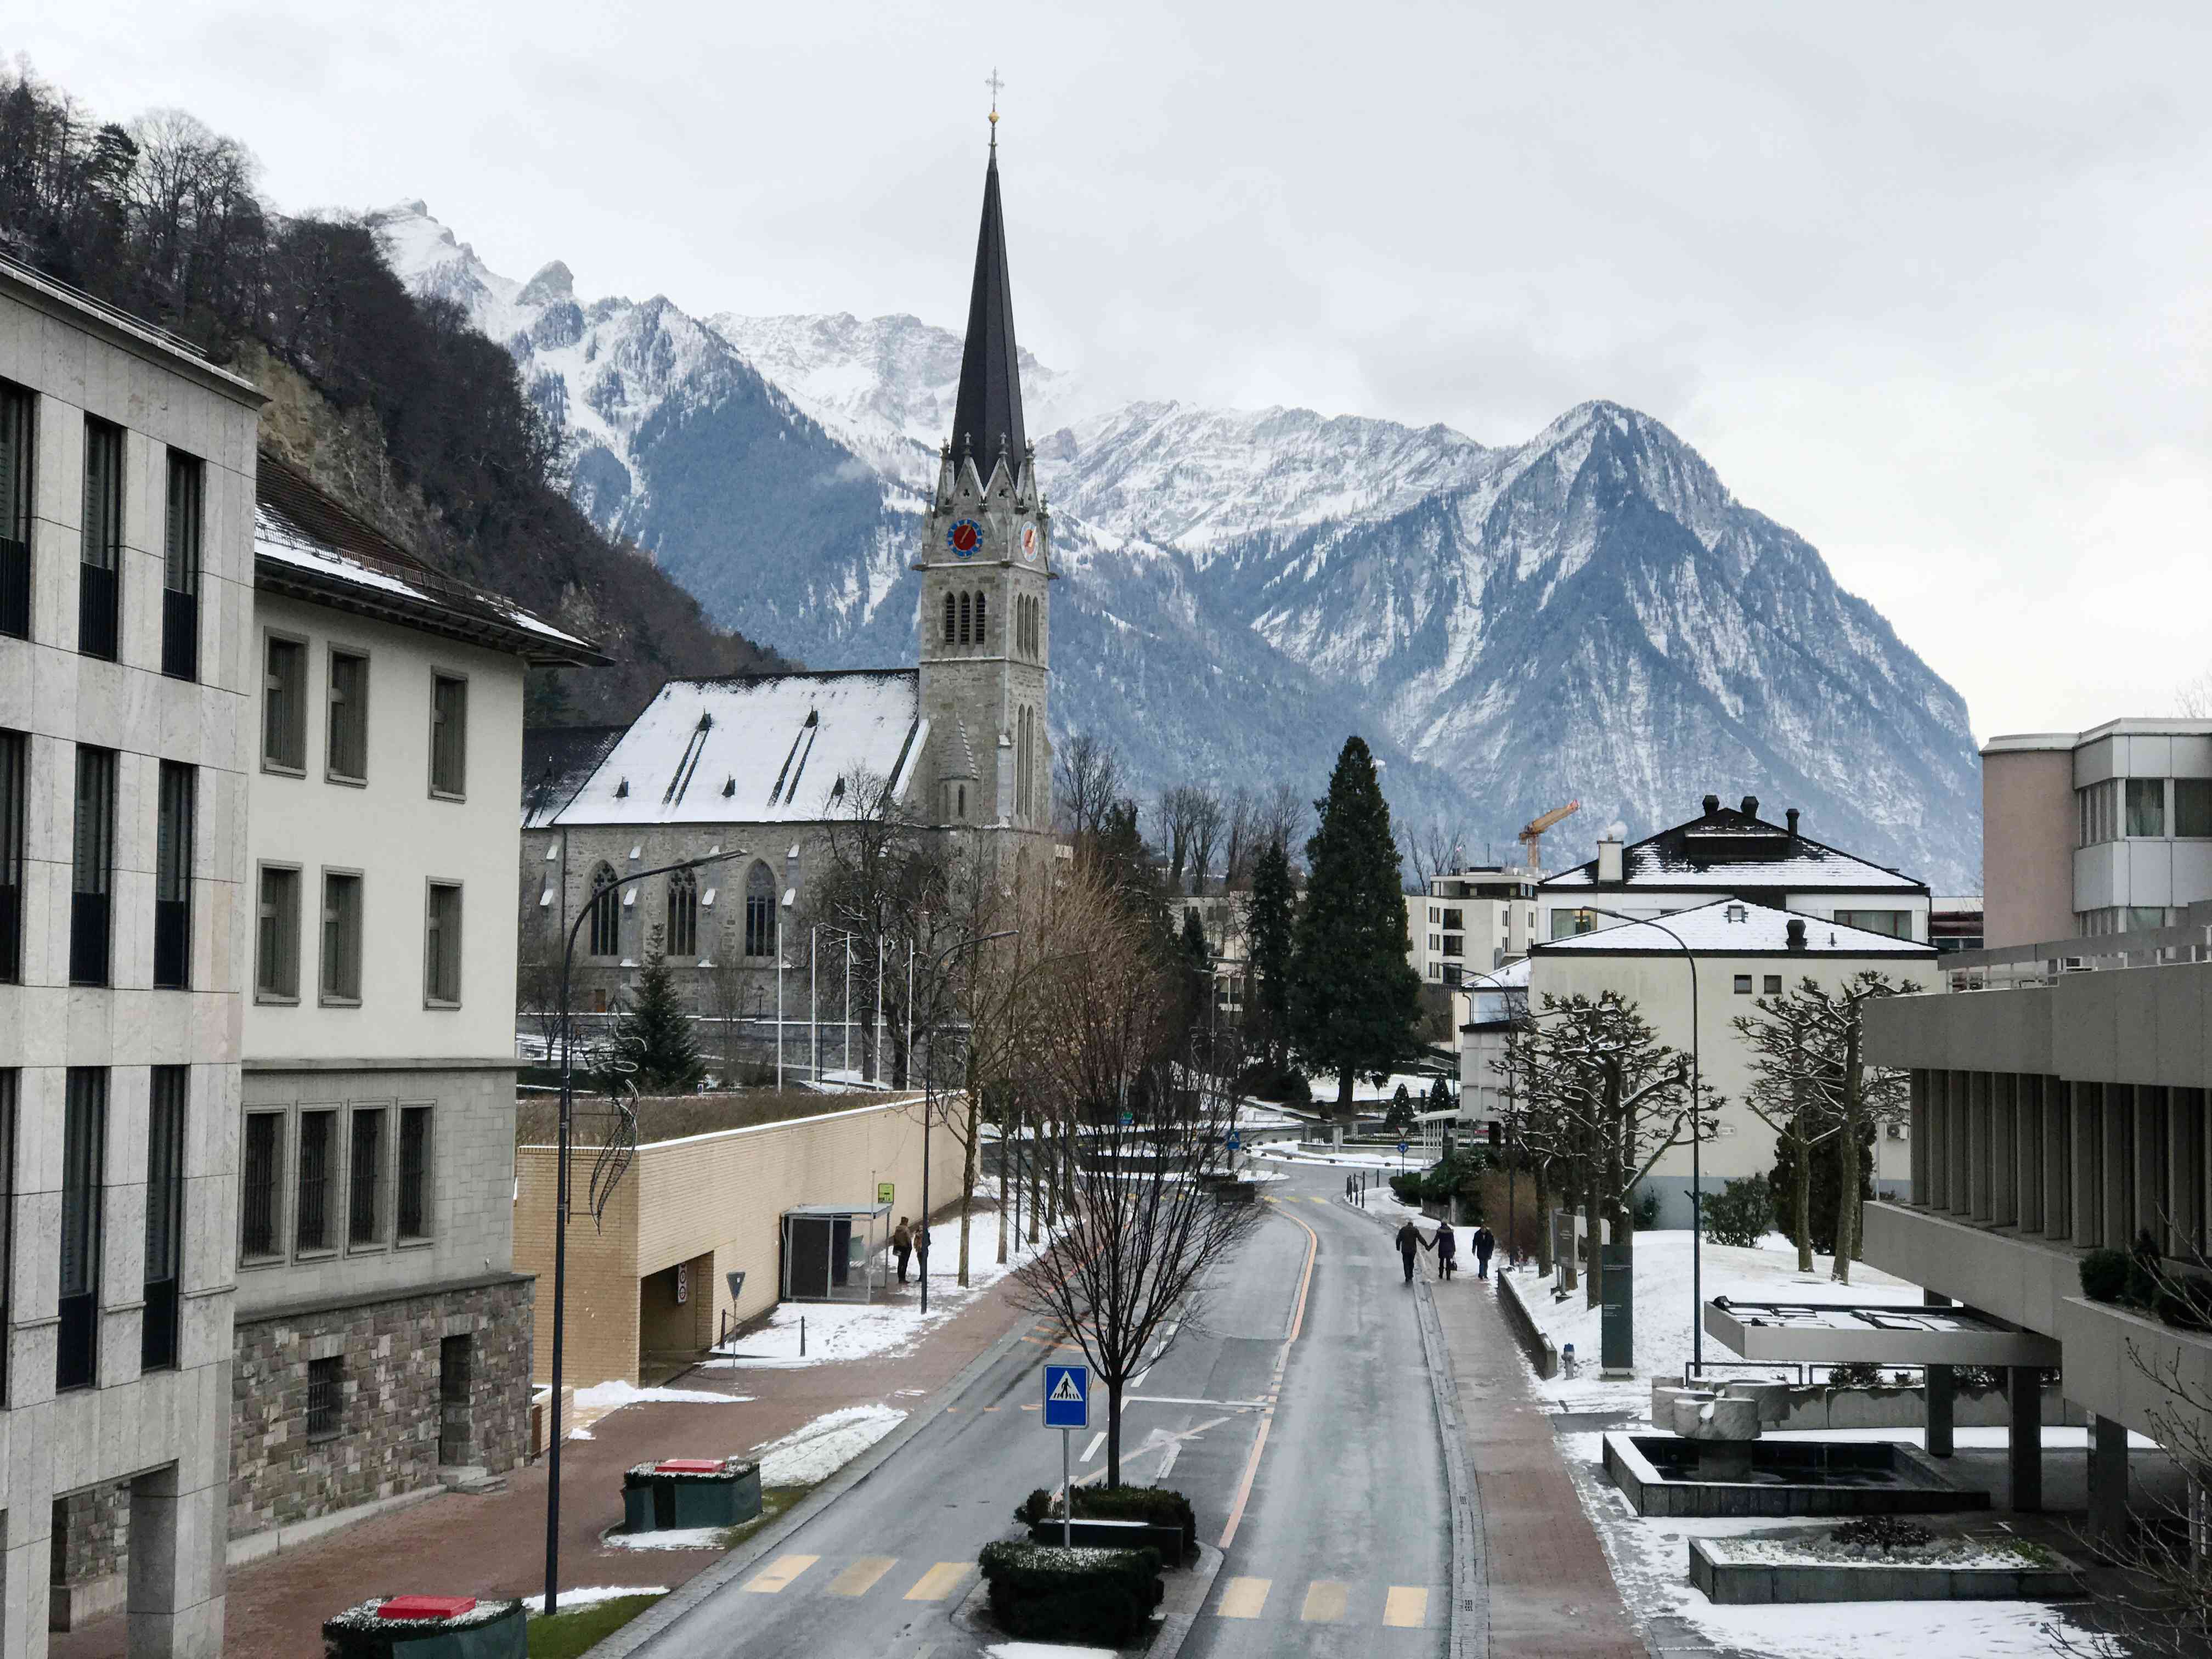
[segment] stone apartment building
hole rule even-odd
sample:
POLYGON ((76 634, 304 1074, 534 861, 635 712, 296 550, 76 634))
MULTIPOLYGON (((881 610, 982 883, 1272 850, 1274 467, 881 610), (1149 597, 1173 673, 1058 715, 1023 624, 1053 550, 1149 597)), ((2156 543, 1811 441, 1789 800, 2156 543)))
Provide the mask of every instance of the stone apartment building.
POLYGON ((252 512, 259 392, 178 340, 0 259, 0 1652, 33 1658, 47 1651, 49 1625, 127 1607, 132 1654, 216 1656, 222 1650, 233 1385, 233 1302, 246 796, 252 702, 252 512))
POLYGON ((509 1469, 526 1455, 534 1285, 513 1267, 515 935, 511 921, 526 666, 602 661, 588 647, 499 598, 443 577, 349 514, 275 457, 263 456, 252 536, 256 588, 246 655, 260 684, 246 726, 251 752, 245 871, 252 901, 243 1034, 233 1450, 228 1524, 235 1559, 437 1485, 509 1469))
MULTIPOLYGON (((954 419, 915 551, 916 665, 672 681, 620 732, 533 733, 519 892, 523 942, 537 981, 556 983, 563 939, 584 910, 571 982, 577 1008, 605 1012, 631 986, 656 933, 688 1000, 701 1013, 732 1006, 773 1043, 780 996, 805 1002, 807 936, 785 937, 807 916, 806 894, 824 856, 827 823, 852 811, 842 793, 856 776, 885 781, 902 812, 982 858, 1046 856, 1052 824, 1052 749, 1047 734, 1051 668, 1052 526, 1025 434, 995 150, 987 169, 976 266, 954 419), (632 873, 714 854, 726 864, 641 880, 632 873), (800 982, 779 984, 778 963, 796 963, 800 982)), ((823 945, 823 975, 843 973, 842 944, 823 945)))

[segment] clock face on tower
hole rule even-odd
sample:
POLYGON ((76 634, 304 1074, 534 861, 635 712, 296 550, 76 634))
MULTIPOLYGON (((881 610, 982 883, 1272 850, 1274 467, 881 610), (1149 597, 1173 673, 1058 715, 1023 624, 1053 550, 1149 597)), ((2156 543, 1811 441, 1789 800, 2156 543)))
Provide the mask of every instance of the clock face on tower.
POLYGON ((1022 559, 1026 562, 1034 564, 1039 557, 1039 533, 1035 522, 1024 522, 1019 528, 1018 538, 1022 559))
POLYGON ((981 545, 981 527, 978 522, 970 519, 963 519, 955 522, 946 532, 946 544, 957 556, 963 559, 972 556, 981 545))

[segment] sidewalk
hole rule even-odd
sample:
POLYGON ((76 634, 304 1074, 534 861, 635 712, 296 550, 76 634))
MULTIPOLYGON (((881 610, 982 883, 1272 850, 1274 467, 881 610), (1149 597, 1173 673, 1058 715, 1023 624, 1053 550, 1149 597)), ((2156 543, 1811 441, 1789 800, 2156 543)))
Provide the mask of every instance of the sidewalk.
MULTIPOLYGON (((904 1354, 784 1369, 695 1371, 675 1381, 681 1389, 728 1394, 742 1402, 643 1403, 623 1407, 593 1423, 589 1440, 570 1439, 562 1452, 562 1586, 678 1586, 720 1559, 718 1551, 639 1551, 605 1548, 599 1534, 622 1522, 622 1472, 651 1457, 731 1454, 782 1436, 833 1410, 881 1403, 910 1413, 1025 1317, 1012 1304, 1010 1279, 993 1287, 904 1354)), ((240 1659, 292 1659, 321 1651, 320 1620, 369 1595, 416 1590, 485 1596, 536 1595, 544 1590, 546 1474, 543 1461, 510 1473, 507 1491, 477 1497, 447 1492, 313 1544, 236 1569, 228 1577, 224 1654, 240 1659)), ((51 1640, 53 1659, 124 1659, 129 1620, 118 1615, 51 1640)), ((953 1251, 942 1251, 932 1286, 953 1282, 953 1251)))
POLYGON ((1462 1245, 1468 1270, 1430 1288, 1456 1381, 1466 1457, 1481 1510, 1481 1563, 1488 1582, 1490 1654, 1504 1659, 1646 1659, 1648 1650, 1627 1612, 1599 1540, 1583 1507, 1557 1438, 1494 1300, 1494 1286, 1472 1272, 1472 1254, 1462 1245))

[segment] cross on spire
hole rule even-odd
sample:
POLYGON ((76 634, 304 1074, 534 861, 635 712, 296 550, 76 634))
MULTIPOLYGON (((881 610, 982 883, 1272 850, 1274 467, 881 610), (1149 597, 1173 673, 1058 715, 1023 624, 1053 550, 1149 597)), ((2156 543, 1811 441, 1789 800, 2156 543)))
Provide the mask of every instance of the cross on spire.
POLYGON ((998 94, 1005 83, 1000 76, 994 66, 985 83, 992 94, 991 106, 988 118, 991 125, 991 147, 995 150, 995 127, 1000 118, 998 108, 998 94))

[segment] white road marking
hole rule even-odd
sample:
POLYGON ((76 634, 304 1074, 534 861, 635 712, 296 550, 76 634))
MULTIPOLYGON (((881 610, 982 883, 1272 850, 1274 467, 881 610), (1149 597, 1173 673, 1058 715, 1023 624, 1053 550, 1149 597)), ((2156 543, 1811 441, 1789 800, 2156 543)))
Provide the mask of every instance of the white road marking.
POLYGON ((1078 1461, 1087 1463, 1094 1458, 1107 1438, 1107 1431, 1102 1430, 1096 1434, 1078 1461))

